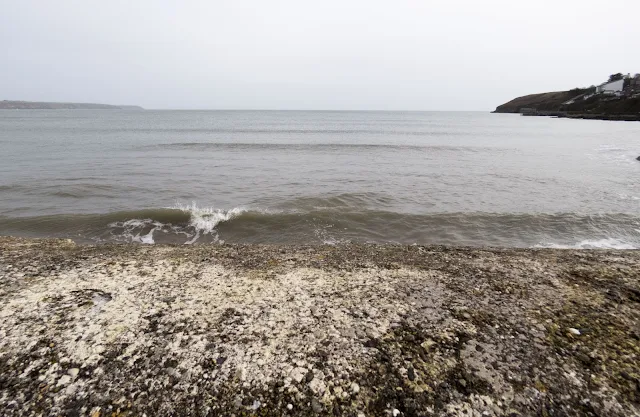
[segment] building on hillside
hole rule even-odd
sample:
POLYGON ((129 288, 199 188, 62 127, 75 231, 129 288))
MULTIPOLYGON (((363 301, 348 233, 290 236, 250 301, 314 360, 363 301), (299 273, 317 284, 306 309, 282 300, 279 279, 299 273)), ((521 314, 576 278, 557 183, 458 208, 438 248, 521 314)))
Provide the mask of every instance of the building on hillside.
POLYGON ((629 87, 632 93, 640 93, 640 74, 636 74, 633 78, 631 78, 629 83, 629 87))
POLYGON ((600 94, 615 95, 621 95, 623 90, 624 82, 624 78, 616 81, 604 83, 596 87, 596 93, 600 94))

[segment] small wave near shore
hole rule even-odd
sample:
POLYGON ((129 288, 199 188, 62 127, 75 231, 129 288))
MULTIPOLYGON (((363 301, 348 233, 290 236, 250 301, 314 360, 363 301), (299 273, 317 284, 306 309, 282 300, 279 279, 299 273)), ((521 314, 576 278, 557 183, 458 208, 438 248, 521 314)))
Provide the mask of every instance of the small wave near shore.
POLYGON ((197 244, 208 243, 283 244, 330 244, 349 243, 431 244, 440 245, 586 249, 640 249, 640 217, 631 214, 617 213, 586 215, 574 213, 424 213, 399 213, 380 206, 355 207, 345 198, 295 200, 293 204, 282 204, 276 210, 240 206, 228 209, 179 204, 166 208, 122 211, 100 214, 64 214, 30 217, 14 217, 0 216, 0 234, 29 237, 68 237, 79 243, 197 244))

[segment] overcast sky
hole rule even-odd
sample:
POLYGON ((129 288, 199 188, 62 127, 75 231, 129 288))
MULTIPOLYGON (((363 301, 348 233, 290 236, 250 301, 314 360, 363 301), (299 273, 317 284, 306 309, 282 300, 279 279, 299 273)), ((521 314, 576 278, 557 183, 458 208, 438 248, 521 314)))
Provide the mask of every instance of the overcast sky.
POLYGON ((528 1, 330 0, 207 1, 113 0, 103 1, 81 0, 0 0, 0 99, 138 104, 148 108, 232 109, 364 109, 397 110, 488 110, 519 95, 593 85, 603 81, 613 72, 640 72, 640 1, 538 0, 528 1))

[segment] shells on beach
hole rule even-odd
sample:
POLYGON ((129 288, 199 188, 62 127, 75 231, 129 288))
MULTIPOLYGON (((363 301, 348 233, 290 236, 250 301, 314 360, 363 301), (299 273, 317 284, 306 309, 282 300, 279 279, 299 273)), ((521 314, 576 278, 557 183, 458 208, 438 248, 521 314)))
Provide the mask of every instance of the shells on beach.
POLYGON ((584 399, 601 415, 628 416, 638 411, 633 400, 638 366, 633 354, 638 317, 636 303, 640 256, 636 251, 600 251, 430 248, 397 246, 355 245, 327 247, 268 247, 256 246, 234 247, 134 247, 128 246, 76 247, 43 241, 0 238, 0 265, 12 264, 13 268, 0 268, 0 355, 5 386, 17 391, 10 396, 0 387, 0 409, 21 410, 15 415, 34 415, 40 409, 61 416, 80 406, 90 414, 176 415, 249 413, 306 415, 328 413, 336 415, 439 414, 483 415, 533 414, 543 398, 553 398, 564 411, 579 409, 584 399), (44 269, 53 264, 61 265, 55 277, 22 278, 23 265, 44 269), (275 268, 270 260, 278 257, 295 260, 275 268), (37 402, 33 400, 45 386, 50 391, 37 402), (203 256, 217 261, 201 263, 203 256), (607 291, 616 287, 615 298, 607 291), (589 322, 589 329, 577 325, 589 322))

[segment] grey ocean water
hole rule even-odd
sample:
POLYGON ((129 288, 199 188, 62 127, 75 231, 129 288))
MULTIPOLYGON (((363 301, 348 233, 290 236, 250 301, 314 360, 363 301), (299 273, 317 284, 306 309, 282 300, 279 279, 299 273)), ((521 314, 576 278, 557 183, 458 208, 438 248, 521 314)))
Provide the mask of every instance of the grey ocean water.
POLYGON ((68 110, 46 111, 8 111, 0 111, 0 235, 69 237, 81 242, 199 243, 203 242, 254 243, 301 243, 374 242, 523 247, 640 247, 640 161, 640 123, 572 120, 470 112, 164 111, 68 110))

